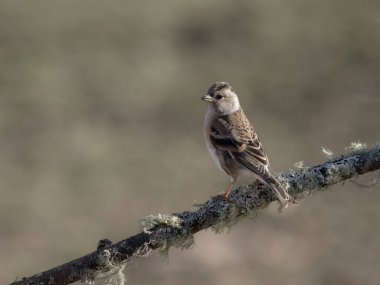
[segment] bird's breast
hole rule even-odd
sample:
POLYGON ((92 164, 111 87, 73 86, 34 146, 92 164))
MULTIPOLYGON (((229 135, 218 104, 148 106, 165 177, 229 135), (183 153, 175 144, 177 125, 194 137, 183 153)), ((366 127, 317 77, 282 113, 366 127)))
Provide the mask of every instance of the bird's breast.
POLYGON ((215 114, 213 110, 212 111, 211 106, 209 106, 208 110, 207 110, 204 122, 204 135, 207 147, 210 154, 214 162, 218 167, 220 170, 224 171, 222 167, 220 159, 220 155, 218 151, 212 144, 210 138, 211 127, 212 123, 215 118, 215 114))

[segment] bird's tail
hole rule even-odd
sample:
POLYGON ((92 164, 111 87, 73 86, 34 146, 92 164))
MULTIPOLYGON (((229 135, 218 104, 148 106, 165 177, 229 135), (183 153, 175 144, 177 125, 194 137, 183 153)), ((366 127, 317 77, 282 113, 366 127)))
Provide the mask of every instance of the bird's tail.
POLYGON ((274 191, 278 198, 282 203, 286 205, 291 204, 296 204, 296 202, 294 198, 288 194, 286 190, 281 187, 281 185, 271 183, 267 185, 274 191))
POLYGON ((286 205, 291 204, 296 204, 296 202, 294 198, 288 194, 288 192, 282 187, 280 182, 274 176, 274 174, 273 174, 268 177, 266 177, 264 181, 267 186, 271 188, 271 189, 276 195, 280 201, 281 202, 286 205))

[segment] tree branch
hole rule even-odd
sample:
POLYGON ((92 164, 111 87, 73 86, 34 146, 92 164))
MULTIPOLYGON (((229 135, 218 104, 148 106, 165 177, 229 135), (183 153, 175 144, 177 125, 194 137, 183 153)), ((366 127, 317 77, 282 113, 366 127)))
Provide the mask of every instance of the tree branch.
MULTIPOLYGON (((104 241, 97 250, 82 257, 46 271, 10 284, 12 285, 53 284, 62 285, 81 280, 91 280, 106 276, 110 276, 116 272, 120 272, 129 261, 138 257, 145 256, 152 250, 159 249, 166 253, 171 246, 183 248, 189 248, 194 244, 193 235, 199 231, 210 228, 218 232, 236 223, 239 219, 267 206, 276 199, 275 195, 266 187, 260 184, 240 186, 232 193, 228 202, 220 196, 212 197, 195 211, 186 211, 169 215, 150 216, 143 219, 140 233, 114 244, 108 244, 104 241)), ((330 159, 324 163, 310 168, 300 169, 283 174, 280 178, 287 187, 290 194, 299 200, 315 190, 322 190, 329 186, 354 177, 376 170, 380 169, 380 145, 368 149, 361 144, 357 143, 346 149, 344 154, 330 159)))

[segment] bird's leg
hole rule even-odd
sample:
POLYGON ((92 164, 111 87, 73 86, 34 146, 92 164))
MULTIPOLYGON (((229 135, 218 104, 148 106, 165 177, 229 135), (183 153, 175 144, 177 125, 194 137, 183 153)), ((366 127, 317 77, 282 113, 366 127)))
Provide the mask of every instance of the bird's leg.
POLYGON ((230 185, 224 194, 224 199, 227 200, 228 200, 228 196, 229 196, 232 190, 233 186, 236 181, 236 178, 232 178, 231 184, 230 185))
POLYGON ((227 200, 229 195, 232 190, 233 184, 230 184, 229 188, 228 188, 224 194, 224 199, 227 200))

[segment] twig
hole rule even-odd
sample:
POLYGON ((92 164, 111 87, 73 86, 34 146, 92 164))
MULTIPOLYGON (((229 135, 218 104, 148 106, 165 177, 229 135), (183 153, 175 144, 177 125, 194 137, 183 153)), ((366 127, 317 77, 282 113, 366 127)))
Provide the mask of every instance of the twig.
MULTIPOLYGON (((97 250, 89 254, 49 270, 15 282, 10 285, 55 284, 60 285, 72 283, 76 281, 91 280, 103 275, 112 274, 132 259, 146 255, 152 250, 159 249, 165 252, 172 246, 184 248, 192 247, 193 241, 193 235, 199 231, 209 228, 219 231, 236 223, 239 219, 267 206, 277 199, 270 190, 264 186, 259 184, 241 186, 232 193, 228 202, 219 196, 212 197, 195 211, 185 211, 178 214, 150 216, 143 219, 141 232, 115 244, 101 243, 97 250)), ((329 160, 322 164, 306 169, 300 169, 283 174, 280 178, 287 187, 290 194, 299 200, 315 190, 323 190, 327 187, 356 176, 380 169, 380 145, 368 149, 360 144, 352 144, 351 148, 346 149, 345 154, 329 160)))

